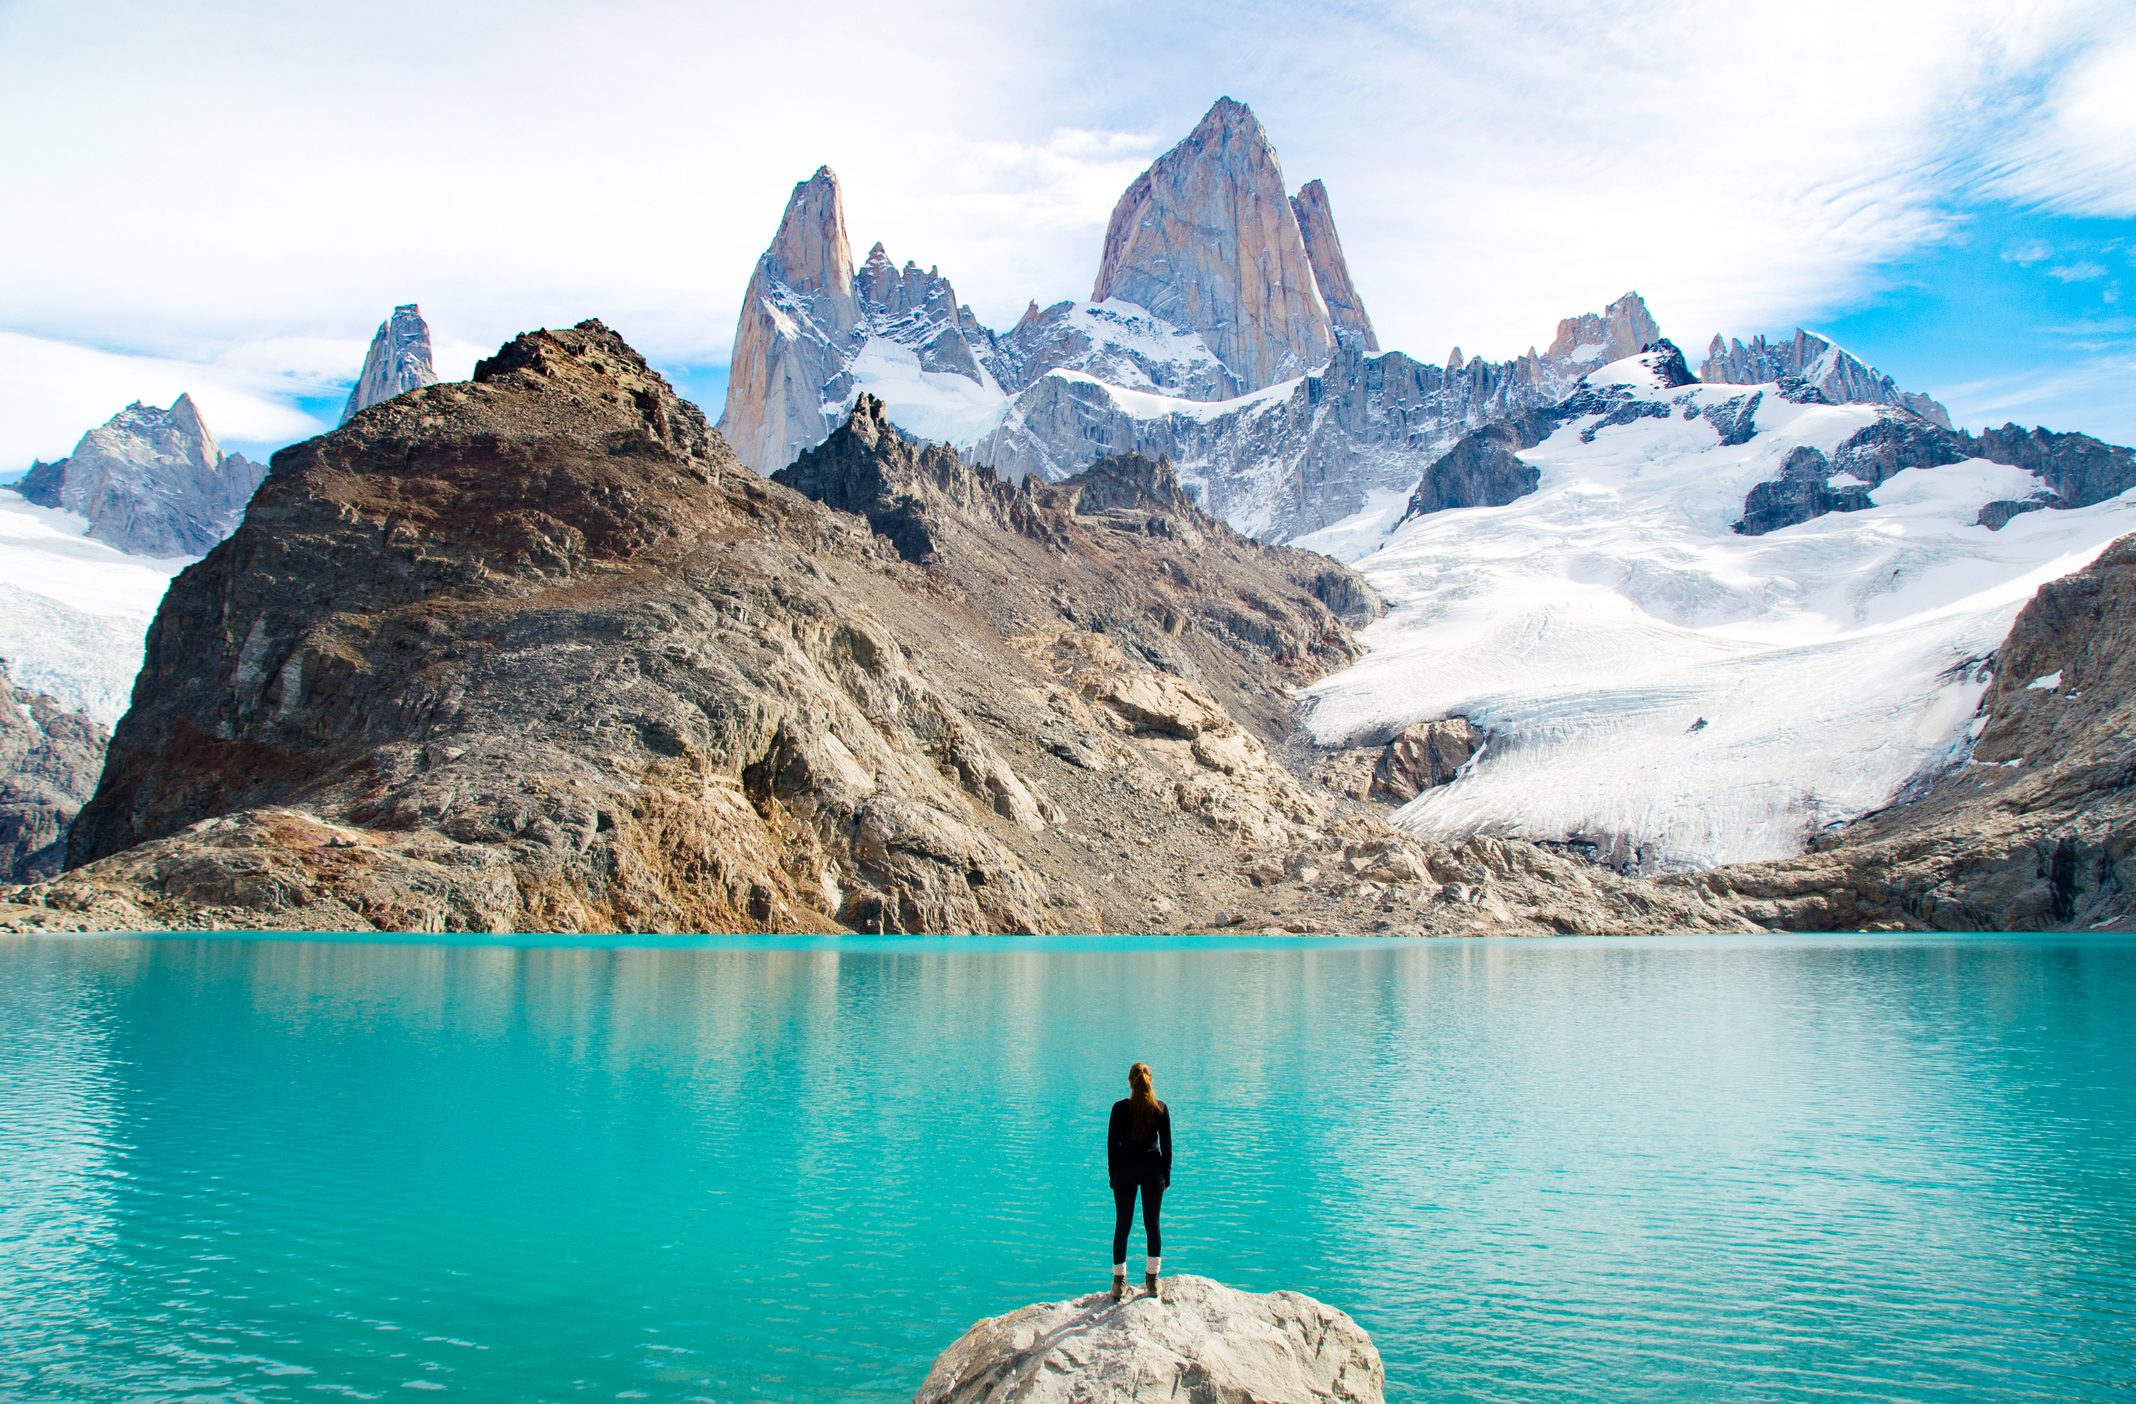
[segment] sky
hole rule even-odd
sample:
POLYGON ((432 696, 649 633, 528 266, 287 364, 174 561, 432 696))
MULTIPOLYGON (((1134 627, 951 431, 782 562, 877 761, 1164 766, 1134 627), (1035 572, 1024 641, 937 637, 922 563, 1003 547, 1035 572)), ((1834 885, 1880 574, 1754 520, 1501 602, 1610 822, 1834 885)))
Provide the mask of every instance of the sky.
POLYGON ((1254 107, 1294 184, 1324 179, 1358 287, 1386 346, 1438 361, 1453 347, 1497 360, 1550 341, 1557 321, 1636 289, 1696 366, 1710 337, 1822 331, 1975 427, 2011 419, 2136 443, 2136 0, 1892 3, 1519 0, 1468 4, 1123 3, 719 3, 373 0, 356 10, 294 0, 0 0, 0 476, 58 454, 126 403, 190 391, 225 444, 254 454, 331 427, 374 329, 396 303, 421 304, 449 379, 520 330, 600 316, 718 417, 740 295, 795 183, 826 162, 840 174, 856 255, 873 243, 942 271, 987 324, 1006 328, 1029 302, 1088 296, 1107 217, 1122 188, 1225 94, 1254 107))

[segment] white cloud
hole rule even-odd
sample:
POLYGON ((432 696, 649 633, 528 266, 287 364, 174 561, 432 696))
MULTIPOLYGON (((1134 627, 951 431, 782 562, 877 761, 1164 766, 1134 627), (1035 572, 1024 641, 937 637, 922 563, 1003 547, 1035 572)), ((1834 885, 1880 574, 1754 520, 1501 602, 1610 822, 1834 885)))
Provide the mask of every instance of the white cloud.
POLYGON ((834 0, 803 8, 624 0, 594 9, 562 0, 374 1, 356 25, 342 11, 231 0, 17 0, 0 11, 0 184, 15 215, 0 234, 0 308, 13 331, 217 367, 217 383, 285 406, 299 383, 353 377, 365 338, 395 302, 420 301, 440 341, 440 370, 457 375, 514 331, 599 315, 658 361, 703 364, 724 357, 742 289, 793 184, 827 161, 841 174, 855 242, 941 268, 990 324, 1010 322, 1027 301, 1087 295, 1110 207, 1125 183, 1223 92, 1253 104, 1283 152, 1291 184, 1326 178, 1358 283, 1387 343, 1434 361, 1452 344, 1497 358, 1549 339, 1556 320, 1636 287, 1679 342, 1809 322, 1874 288, 1879 264, 1945 231, 1950 200, 1972 179, 2071 209, 2114 208, 2129 168, 2126 8, 2089 0, 1616 4, 1525 0, 1493 5, 1107 0, 1015 6, 935 0, 898 7, 834 0))
POLYGON ((2088 261, 2080 261, 2074 264, 2048 269, 2049 276, 2063 282, 2086 281, 2104 276, 2107 270, 2102 265, 2088 261))
POLYGON ((2003 253, 2002 257, 2007 261, 2014 262, 2022 266, 2030 266, 2053 256, 2054 250, 2051 245, 2039 240, 2029 240, 2003 253))
POLYGON ((2021 120, 2008 142, 1989 156, 1990 188, 2001 195, 2065 214, 2116 217, 2136 216, 2136 23, 2125 5, 2103 10, 2070 38, 2078 46, 2063 68, 2047 78, 2043 100, 2021 120))
POLYGON ((211 431, 227 443, 282 444, 331 428, 291 404, 294 397, 321 389, 293 375, 260 366, 258 347, 244 347, 228 361, 189 361, 109 352, 50 339, 0 332, 0 472, 28 467, 33 458, 53 459, 70 453, 82 434, 135 400, 168 407, 181 394, 191 393, 211 431))

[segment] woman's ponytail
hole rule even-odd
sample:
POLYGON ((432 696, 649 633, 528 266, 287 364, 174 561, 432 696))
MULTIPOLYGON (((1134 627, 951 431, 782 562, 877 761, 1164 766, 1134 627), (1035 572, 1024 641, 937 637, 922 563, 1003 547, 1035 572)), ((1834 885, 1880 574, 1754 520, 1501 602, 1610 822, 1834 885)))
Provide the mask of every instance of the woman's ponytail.
POLYGON ((1128 1078, 1131 1090, 1129 1127, 1133 1143, 1138 1146, 1146 1145, 1154 1132, 1159 1104, 1154 1094, 1152 1071, 1146 1063, 1137 1062, 1129 1069, 1128 1078))

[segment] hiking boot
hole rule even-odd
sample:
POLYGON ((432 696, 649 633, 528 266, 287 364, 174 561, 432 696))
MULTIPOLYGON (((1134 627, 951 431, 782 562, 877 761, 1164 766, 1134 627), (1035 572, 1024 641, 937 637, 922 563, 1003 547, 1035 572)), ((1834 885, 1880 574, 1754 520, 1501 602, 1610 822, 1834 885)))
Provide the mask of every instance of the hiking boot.
POLYGON ((1125 1300, 1129 1293, 1126 1279, 1124 1275, 1117 1275, 1112 1278, 1111 1297, 1116 1303, 1125 1300))
POLYGON ((1146 1273, 1146 1285, 1148 1293, 1151 1297, 1161 1299, 1159 1291, 1159 1276, 1155 1273, 1146 1273))

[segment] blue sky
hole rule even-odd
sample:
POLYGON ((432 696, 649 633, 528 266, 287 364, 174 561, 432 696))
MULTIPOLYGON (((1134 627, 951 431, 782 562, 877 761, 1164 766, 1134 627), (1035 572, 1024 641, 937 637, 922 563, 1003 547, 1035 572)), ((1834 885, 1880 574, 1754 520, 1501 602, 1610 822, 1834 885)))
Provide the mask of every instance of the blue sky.
POLYGON ((1224 93, 1250 103, 1267 124, 1292 183, 1325 179, 1357 283, 1388 345, 1436 361, 1451 348, 1499 359, 1549 341, 1557 321, 1636 288, 1695 362, 1709 336, 1822 330, 1974 425, 2014 418, 2136 442, 2136 340, 2121 292, 2136 292, 2136 9, 2124 0, 1905 3, 1516 0, 1464 5, 1185 0, 1172 4, 821 1, 807 8, 633 0, 373 0, 360 12, 287 0, 0 0, 0 182, 13 217, 0 226, 0 472, 57 453, 129 400, 193 392, 223 439, 253 452, 329 427, 371 331, 398 301, 422 304, 450 376, 518 330, 602 316, 717 414, 740 293, 793 184, 826 161, 841 174, 855 244, 939 267, 986 322, 1006 326, 1026 303, 1088 295, 1106 217, 1122 187, 1224 93))

